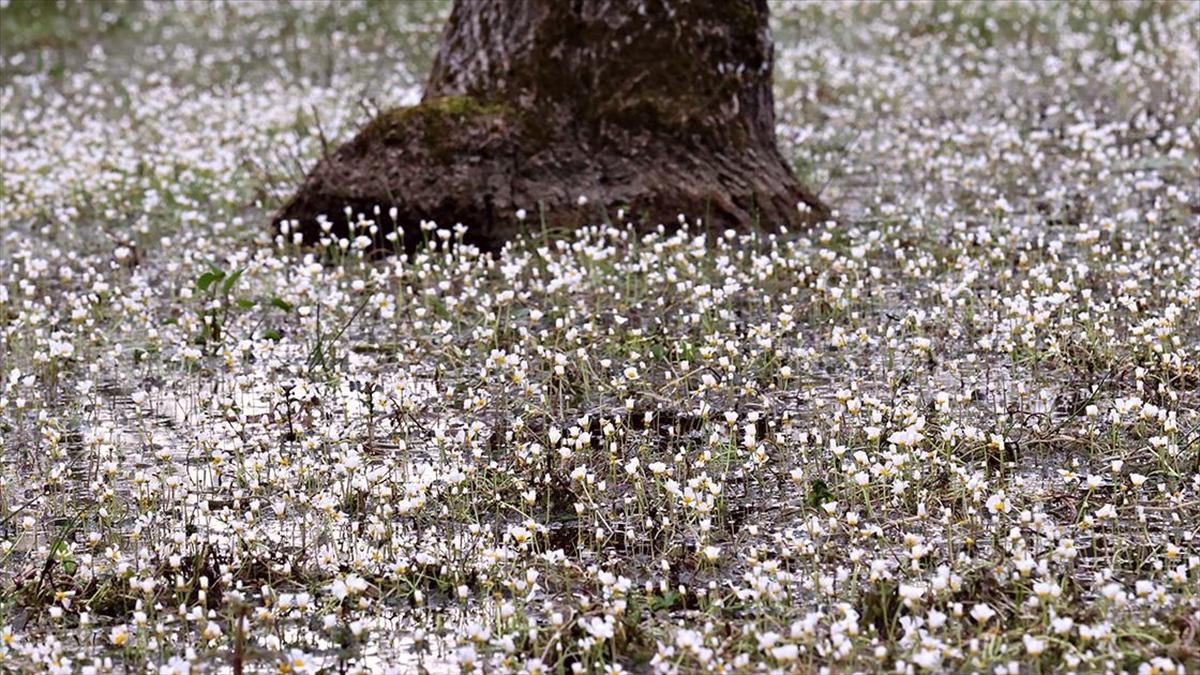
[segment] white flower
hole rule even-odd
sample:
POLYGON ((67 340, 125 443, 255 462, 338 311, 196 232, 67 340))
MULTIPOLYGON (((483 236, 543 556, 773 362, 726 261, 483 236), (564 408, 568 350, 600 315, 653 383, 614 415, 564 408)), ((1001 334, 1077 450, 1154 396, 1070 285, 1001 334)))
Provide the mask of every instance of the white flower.
POLYGON ((1007 513, 1011 509, 1011 505, 1008 500, 1004 491, 1000 491, 990 496, 986 503, 986 507, 990 513, 995 514, 1007 513))
POLYGON ((979 603, 974 606, 970 613, 971 617, 981 624, 985 623, 997 613, 990 606, 985 603, 979 603))
POLYGON ((927 616, 927 622, 931 629, 938 630, 943 626, 948 618, 946 614, 935 609, 931 609, 927 616))
POLYGON ((1051 625, 1053 632, 1060 635, 1069 633, 1074 625, 1074 621, 1069 617, 1056 617, 1051 621, 1051 625))
POLYGON ((771 654, 773 658, 781 662, 790 662, 798 658, 799 653, 798 646, 794 644, 784 644, 771 649, 771 654))
POLYGON ((61 358, 65 359, 73 356, 75 349, 74 345, 70 342, 62 338, 61 334, 56 334, 57 337, 49 339, 49 350, 51 358, 61 358))
POLYGON ((899 587, 899 594, 906 605, 911 605, 919 600, 924 594, 926 590, 924 586, 915 584, 901 583, 899 587))
MULTIPOLYGON (((172 656, 168 662, 159 666, 159 675, 190 675, 192 668, 190 663, 185 659, 179 656, 172 656)), ((304 672, 306 671, 298 670, 294 672, 304 672)))
POLYGON ((888 438, 888 442, 903 448, 915 447, 924 437, 918 430, 913 427, 909 427, 902 431, 892 433, 888 438))
POLYGON ((357 574, 351 574, 346 577, 335 579, 330 585, 329 590, 334 597, 340 601, 349 596, 353 596, 366 590, 367 586, 367 581, 357 574))
POLYGON ((1058 598, 1061 594, 1061 587, 1056 583, 1049 581, 1038 581, 1033 585, 1034 592, 1040 599, 1058 598))
POLYGON ((942 665, 942 655, 940 650, 931 648, 922 650, 914 654, 912 658, 915 665, 924 670, 932 671, 936 671, 940 669, 942 665))
POLYGON ((474 670, 477 664, 478 659, 475 647, 469 644, 458 649, 455 654, 461 668, 465 671, 469 671, 474 670))
POLYGON ((1139 666, 1138 675, 1182 675, 1185 671, 1183 667, 1179 666, 1173 661, 1166 657, 1154 657, 1149 662, 1143 663, 1139 666))
POLYGON ((640 460, 636 457, 634 457, 626 463, 624 468, 628 475, 632 476, 636 474, 640 466, 640 460))
POLYGON ((290 672, 301 673, 306 673, 312 671, 315 665, 311 657, 300 649, 293 648, 288 653, 286 660, 290 672))
POLYGON ((602 640, 611 639, 614 635, 614 619, 610 614, 603 617, 592 617, 583 621, 583 625, 585 629, 592 636, 602 640))

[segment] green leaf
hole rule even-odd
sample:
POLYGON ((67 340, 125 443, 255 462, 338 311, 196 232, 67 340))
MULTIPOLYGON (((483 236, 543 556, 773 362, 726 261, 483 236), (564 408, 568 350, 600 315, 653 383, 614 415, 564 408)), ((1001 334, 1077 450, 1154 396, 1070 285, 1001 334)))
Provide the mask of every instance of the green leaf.
POLYGON ((274 329, 269 329, 263 333, 263 337, 270 340, 274 341, 278 341, 282 339, 282 334, 278 330, 274 329))
POLYGON ((833 496, 826 483, 821 479, 815 479, 810 482, 810 489, 807 498, 807 502, 810 507, 816 508, 828 502, 833 500, 833 496))
POLYGON ((224 278, 224 272, 217 270, 206 272, 199 277, 196 284, 197 291, 206 292, 212 284, 224 278))
POLYGON ((278 308, 285 312, 290 312, 294 307, 292 304, 278 297, 274 297, 270 299, 270 304, 277 308, 278 308))
POLYGON ((249 298, 239 298, 236 302, 239 308, 244 309, 248 309, 252 307, 256 304, 254 300, 249 298))
POLYGON ((59 562, 68 574, 73 575, 79 566, 76 560, 75 560, 65 539, 74 529, 76 521, 72 521, 64 526, 64 528, 51 550, 51 556, 59 562))
POLYGON ((681 594, 674 590, 670 590, 667 594, 660 596, 656 595, 650 598, 649 605, 652 611, 669 610, 675 606, 681 598, 681 594))
POLYGON ((237 282, 241 277, 245 270, 245 267, 236 271, 227 278, 225 279, 222 290, 224 294, 228 295, 237 282))

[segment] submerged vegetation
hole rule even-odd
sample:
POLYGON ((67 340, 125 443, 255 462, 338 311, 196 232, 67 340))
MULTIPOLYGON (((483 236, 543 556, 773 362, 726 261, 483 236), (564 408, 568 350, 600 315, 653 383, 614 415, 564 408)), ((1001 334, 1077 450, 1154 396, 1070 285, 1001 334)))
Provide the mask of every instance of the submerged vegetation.
POLYGON ((670 672, 775 670, 1182 673, 1200 668, 1200 371, 1200 10, 1194 3, 782 3, 776 9, 778 134, 794 160, 840 214, 810 232, 711 233, 694 213, 658 232, 633 234, 619 213, 567 237, 545 237, 529 204, 530 235, 491 257, 464 245, 458 223, 430 223, 417 253, 370 259, 372 213, 356 214, 363 234, 304 248, 264 225, 308 165, 382 109, 414 102, 445 7, 402 3, 140 3, 84 26, 80 44, 37 37, 84 21, 70 4, 20 38, 20 0, 0 0, 5 42, 0 104, 0 670, 73 672, 316 671, 670 672))

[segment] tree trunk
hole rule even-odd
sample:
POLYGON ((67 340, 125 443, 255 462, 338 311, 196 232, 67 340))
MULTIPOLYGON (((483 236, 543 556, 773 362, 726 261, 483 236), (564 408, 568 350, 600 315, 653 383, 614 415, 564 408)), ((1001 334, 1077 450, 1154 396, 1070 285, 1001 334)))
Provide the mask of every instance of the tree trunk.
POLYGON ((383 112, 350 141, 320 161, 276 219, 314 244, 322 235, 319 219, 338 237, 351 232, 345 213, 349 207, 352 222, 372 221, 375 242, 398 226, 410 248, 421 238, 417 225, 425 219, 447 228, 459 223, 469 226, 466 241, 493 250, 524 229, 564 230, 615 221, 617 208, 639 227, 675 226, 679 213, 710 228, 797 225, 829 216, 827 208, 796 181, 776 148, 771 80, 773 57, 766 0, 457 0, 453 8, 421 105, 383 112), (518 209, 527 210, 527 221, 517 218, 518 209))

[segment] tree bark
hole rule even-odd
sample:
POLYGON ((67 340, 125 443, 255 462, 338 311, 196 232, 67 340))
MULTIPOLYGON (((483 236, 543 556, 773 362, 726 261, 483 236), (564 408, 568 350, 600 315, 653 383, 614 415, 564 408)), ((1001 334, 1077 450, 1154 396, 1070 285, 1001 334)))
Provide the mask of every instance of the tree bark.
POLYGON ((621 208, 626 220, 645 228, 676 225, 679 213, 712 229, 793 226, 829 217, 828 209, 795 179, 776 148, 771 80, 773 57, 766 0, 456 0, 420 105, 383 112, 337 151, 321 160, 275 219, 314 244, 323 234, 319 219, 338 237, 357 232, 357 223, 371 221, 376 244, 388 232, 400 228, 410 249, 421 238, 420 221, 468 225, 467 242, 494 250, 524 229, 565 230, 613 221, 621 208), (528 211, 528 220, 517 219, 518 208, 528 211))

